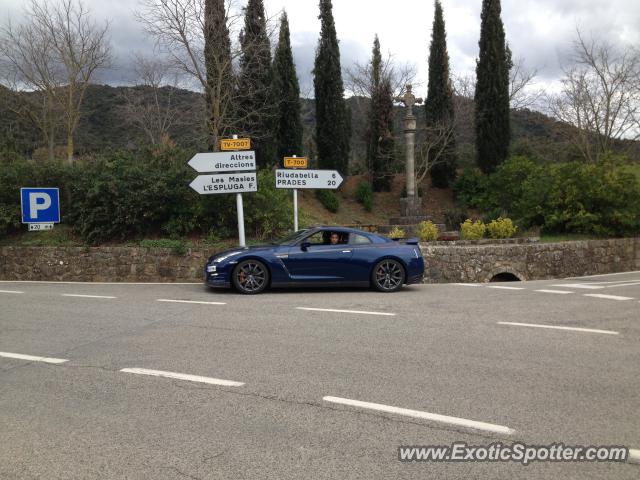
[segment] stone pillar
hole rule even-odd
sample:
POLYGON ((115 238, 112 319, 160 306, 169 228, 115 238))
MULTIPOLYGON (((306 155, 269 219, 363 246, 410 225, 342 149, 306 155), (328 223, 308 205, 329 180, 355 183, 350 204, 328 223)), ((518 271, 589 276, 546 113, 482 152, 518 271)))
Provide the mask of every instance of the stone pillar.
POLYGON ((396 101, 401 102, 405 105, 406 109, 404 120, 404 129, 406 148, 406 163, 405 167, 406 181, 406 197, 400 199, 401 203, 401 216, 405 217, 420 216, 422 213, 422 202, 416 191, 415 174, 415 144, 416 118, 413 114, 412 107, 417 103, 422 103, 423 99, 415 97, 412 93, 412 85, 406 84, 406 91, 404 96, 395 98, 396 101))

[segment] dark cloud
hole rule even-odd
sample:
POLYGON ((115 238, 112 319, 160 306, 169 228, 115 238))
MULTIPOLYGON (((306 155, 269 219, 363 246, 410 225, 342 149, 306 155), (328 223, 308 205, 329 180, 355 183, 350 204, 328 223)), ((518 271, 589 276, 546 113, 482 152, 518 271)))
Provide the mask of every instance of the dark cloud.
MULTIPOLYGON (((614 44, 634 43, 640 46, 640 2, 625 0, 502 0, 503 15, 509 43, 516 57, 524 57, 529 67, 538 69, 540 80, 551 84, 561 77, 561 64, 569 54, 577 27, 587 34, 606 38, 614 44)), ((392 18, 380 13, 390 8, 388 0, 335 0, 334 5, 343 67, 348 67, 355 61, 364 62, 368 59, 374 32, 379 33, 383 42, 402 61, 413 61, 418 65, 422 84, 426 83, 426 64, 433 7, 431 2, 403 2, 402 9, 414 10, 414 17, 410 18, 411 32, 407 32, 406 21, 397 16, 392 18), (358 18, 343 18, 348 8, 358 11, 358 18)), ((84 0, 98 22, 109 20, 114 59, 113 68, 100 74, 100 81, 112 84, 131 82, 134 65, 133 52, 156 55, 154 42, 135 19, 134 10, 140 6, 135 0, 84 0)), ((447 24, 448 40, 453 72, 457 74, 472 73, 477 58, 481 0, 444 0, 443 5, 447 24)), ((266 0, 266 6, 272 11, 278 11, 285 6, 290 13, 293 49, 303 95, 313 92, 312 71, 318 37, 317 2, 286 0, 266 0)), ((3 0, 0 10, 0 16, 21 21, 23 0, 3 0)))

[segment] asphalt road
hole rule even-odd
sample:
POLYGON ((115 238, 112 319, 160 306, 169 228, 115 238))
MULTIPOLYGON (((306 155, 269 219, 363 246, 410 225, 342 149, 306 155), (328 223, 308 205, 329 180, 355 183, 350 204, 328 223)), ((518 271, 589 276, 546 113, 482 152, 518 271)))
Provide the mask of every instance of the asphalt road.
POLYGON ((421 479, 491 478, 496 479, 639 479, 639 463, 473 463, 399 462, 399 445, 447 445, 457 441, 472 445, 509 444, 622 445, 640 451, 640 272, 577 279, 477 285, 415 285, 391 295, 364 290, 301 290, 269 292, 252 298, 225 291, 211 291, 200 285, 81 284, 0 282, 0 478, 5 479, 421 479))

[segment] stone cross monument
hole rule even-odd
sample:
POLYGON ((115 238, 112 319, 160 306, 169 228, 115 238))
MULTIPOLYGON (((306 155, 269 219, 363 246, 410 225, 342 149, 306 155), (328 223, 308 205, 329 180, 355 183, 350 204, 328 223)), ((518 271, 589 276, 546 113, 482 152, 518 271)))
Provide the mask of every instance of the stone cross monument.
POLYGON ((416 118, 413 112, 412 108, 414 104, 422 104, 423 98, 416 98, 412 93, 412 85, 407 83, 405 96, 394 98, 396 102, 403 103, 406 108, 405 118, 403 122, 406 146, 406 191, 407 197, 401 199, 401 216, 420 216, 422 212, 421 198, 417 195, 415 181, 415 144, 416 118))

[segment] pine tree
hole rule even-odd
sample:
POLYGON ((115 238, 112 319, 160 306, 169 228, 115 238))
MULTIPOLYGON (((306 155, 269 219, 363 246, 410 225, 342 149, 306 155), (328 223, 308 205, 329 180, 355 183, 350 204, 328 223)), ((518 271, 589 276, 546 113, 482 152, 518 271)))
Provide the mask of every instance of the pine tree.
POLYGON ((382 60, 378 35, 375 36, 371 64, 371 99, 367 133, 367 163, 370 181, 374 191, 389 191, 391 184, 391 180, 394 148, 393 127, 393 98, 389 78, 383 78, 382 67, 382 60))
POLYGON ((204 51, 207 87, 205 93, 208 120, 207 124, 209 136, 209 149, 218 151, 219 145, 219 140, 230 133, 226 130, 231 122, 233 95, 233 73, 231 55, 231 48, 228 28, 226 23, 225 0, 206 0, 205 4, 204 51))
POLYGON ((427 134, 433 138, 426 140, 438 143, 433 150, 440 153, 434 160, 434 164, 430 171, 433 186, 440 188, 448 188, 456 177, 456 164, 455 137, 454 126, 455 122, 454 113, 453 92, 450 77, 445 25, 440 1, 436 0, 429 59, 429 70, 428 93, 425 105, 427 134))
POLYGON ((475 97, 475 111, 477 162, 481 170, 486 173, 490 173, 507 158, 511 135, 510 128, 509 87, 509 71, 511 67, 510 53, 506 44, 504 27, 501 18, 501 9, 500 0, 483 0, 481 19, 480 51, 476 69, 477 79, 475 97))
POLYGON ((251 136, 253 147, 256 152, 256 160, 259 167, 273 166, 277 162, 274 141, 274 126, 278 103, 272 90, 273 78, 270 43, 268 37, 263 0, 249 0, 245 10, 245 18, 244 27, 240 35, 241 56, 240 61, 240 73, 238 84, 236 117, 238 121, 240 134, 251 136))
POLYGON ((301 154, 303 129, 301 119, 300 90, 291 48, 288 18, 285 11, 281 18, 279 37, 279 42, 275 52, 273 65, 274 85, 273 91, 277 93, 280 99, 278 113, 276 121, 276 139, 278 162, 285 156, 297 155, 301 154))
POLYGON ((339 48, 332 11, 332 0, 320 0, 320 8, 321 32, 314 65, 314 83, 316 110, 316 139, 319 167, 327 169, 336 169, 344 174, 348 174, 348 168, 350 148, 350 123, 349 114, 344 97, 344 90, 341 69, 339 48))

